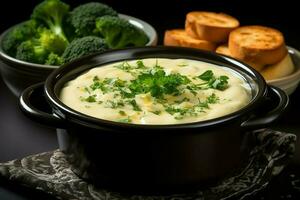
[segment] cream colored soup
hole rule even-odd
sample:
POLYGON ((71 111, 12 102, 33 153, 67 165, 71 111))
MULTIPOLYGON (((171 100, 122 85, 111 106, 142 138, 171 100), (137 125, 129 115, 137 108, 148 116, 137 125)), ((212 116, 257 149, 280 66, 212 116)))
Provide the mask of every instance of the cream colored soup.
POLYGON ((150 59, 136 60, 124 62, 120 62, 94 68, 81 75, 75 79, 68 82, 62 90, 60 96, 61 101, 71 108, 87 115, 102 119, 127 123, 142 124, 175 124, 195 122, 211 119, 223 116, 236 111, 247 105, 251 98, 249 86, 240 76, 230 69, 199 61, 184 59, 172 59, 152 58, 150 59))

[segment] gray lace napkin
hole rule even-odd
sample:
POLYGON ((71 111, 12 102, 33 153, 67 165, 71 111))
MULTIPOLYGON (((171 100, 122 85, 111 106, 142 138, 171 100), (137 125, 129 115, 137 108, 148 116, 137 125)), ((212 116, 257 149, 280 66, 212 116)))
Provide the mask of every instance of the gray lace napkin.
POLYGON ((0 164, 0 176, 13 182, 35 189, 43 191, 54 196, 59 199, 72 200, 138 200, 189 200, 236 199, 246 199, 266 187, 273 176, 281 172, 284 167, 290 159, 294 152, 296 139, 296 135, 275 131, 268 129, 263 129, 249 133, 252 139, 250 145, 250 149, 248 159, 244 161, 243 166, 233 174, 224 179, 214 186, 206 189, 187 194, 176 194, 165 196, 153 196, 131 195, 109 191, 101 188, 97 188, 76 176, 71 170, 65 158, 64 153, 58 150, 39 154, 26 157, 20 160, 15 160, 0 164))

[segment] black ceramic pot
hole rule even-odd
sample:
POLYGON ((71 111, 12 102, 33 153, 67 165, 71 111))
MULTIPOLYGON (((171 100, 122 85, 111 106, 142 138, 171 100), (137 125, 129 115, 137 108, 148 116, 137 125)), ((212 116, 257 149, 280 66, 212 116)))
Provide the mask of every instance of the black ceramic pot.
POLYGON ((62 67, 55 71, 49 76, 44 84, 37 84, 25 90, 20 97, 20 107, 25 114, 32 119, 43 124, 65 129, 68 135, 60 142, 66 145, 65 151, 75 173, 82 177, 101 185, 133 190, 150 191, 155 191, 163 189, 187 188, 189 186, 202 185, 215 180, 229 173, 240 165, 241 155, 241 140, 242 134, 246 129, 250 129, 267 126, 276 120, 285 109, 288 103, 288 97, 281 90, 274 87, 267 86, 264 80, 260 74, 246 65, 231 58, 212 53, 188 48, 154 47, 147 48, 136 48, 111 51, 83 58, 62 67), (90 117, 73 110, 62 103, 58 97, 64 84, 91 68, 113 62, 143 58, 183 58, 203 61, 230 68, 243 77, 251 87, 252 93, 252 100, 247 106, 231 114, 210 120, 195 123, 172 125, 142 125, 119 123, 90 117), (48 112, 38 108, 49 107, 48 112))

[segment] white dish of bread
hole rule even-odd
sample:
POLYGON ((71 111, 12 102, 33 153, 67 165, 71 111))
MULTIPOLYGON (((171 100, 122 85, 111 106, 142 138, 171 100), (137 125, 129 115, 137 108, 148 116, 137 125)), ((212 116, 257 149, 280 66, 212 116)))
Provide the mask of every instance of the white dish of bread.
POLYGON ((291 94, 296 88, 300 80, 300 55, 297 50, 286 46, 283 34, 278 30, 268 27, 256 25, 248 26, 240 26, 240 22, 235 18, 229 15, 223 13, 219 13, 198 11, 193 11, 186 15, 185 29, 178 29, 168 30, 165 32, 164 45, 169 46, 179 46, 195 48, 211 51, 231 57, 232 57, 245 63, 252 67, 262 74, 267 83, 278 87, 284 90, 286 93, 291 94))

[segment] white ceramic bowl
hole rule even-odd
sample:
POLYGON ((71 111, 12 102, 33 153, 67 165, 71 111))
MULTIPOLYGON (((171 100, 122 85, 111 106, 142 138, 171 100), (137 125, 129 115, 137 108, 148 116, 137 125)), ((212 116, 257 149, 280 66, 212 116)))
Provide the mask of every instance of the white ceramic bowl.
POLYGON ((293 73, 287 76, 277 79, 267 81, 268 84, 271 85, 281 88, 284 91, 289 95, 293 93, 296 89, 300 81, 300 52, 297 50, 291 47, 288 47, 288 52, 290 55, 294 64, 295 68, 293 73))

